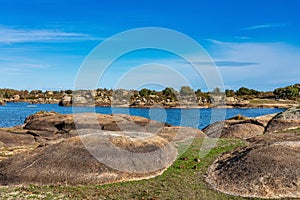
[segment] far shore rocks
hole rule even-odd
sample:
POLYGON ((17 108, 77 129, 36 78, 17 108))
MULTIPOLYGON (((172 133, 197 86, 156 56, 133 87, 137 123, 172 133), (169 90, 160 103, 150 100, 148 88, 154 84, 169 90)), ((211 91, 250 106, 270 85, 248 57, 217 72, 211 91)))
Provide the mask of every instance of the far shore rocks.
POLYGON ((66 95, 59 101, 58 105, 61 106, 72 106, 72 97, 68 95, 66 95))
POLYGON ((0 106, 1 106, 5 105, 5 101, 1 99, 0 100, 0 106))

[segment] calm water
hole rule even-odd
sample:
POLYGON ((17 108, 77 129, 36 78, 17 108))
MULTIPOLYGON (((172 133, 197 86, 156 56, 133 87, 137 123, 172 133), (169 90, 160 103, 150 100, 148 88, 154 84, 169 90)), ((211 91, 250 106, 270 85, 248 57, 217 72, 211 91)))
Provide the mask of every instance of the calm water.
POLYGON ((177 108, 167 109, 151 108, 153 109, 143 108, 121 108, 99 107, 94 108, 78 107, 72 109, 72 107, 59 107, 58 105, 48 104, 41 104, 33 105, 37 107, 30 107, 31 105, 27 103, 7 103, 6 106, 0 106, 0 127, 9 127, 23 124, 26 117, 37 112, 42 110, 49 111, 53 111, 64 114, 83 112, 94 112, 105 114, 117 113, 134 115, 148 118, 159 121, 166 122, 173 125, 180 125, 184 126, 197 127, 201 129, 213 122, 229 118, 235 116, 239 114, 249 117, 254 117, 262 115, 280 112, 285 109, 265 108, 259 108, 241 109, 237 108, 225 109, 183 109, 177 108))

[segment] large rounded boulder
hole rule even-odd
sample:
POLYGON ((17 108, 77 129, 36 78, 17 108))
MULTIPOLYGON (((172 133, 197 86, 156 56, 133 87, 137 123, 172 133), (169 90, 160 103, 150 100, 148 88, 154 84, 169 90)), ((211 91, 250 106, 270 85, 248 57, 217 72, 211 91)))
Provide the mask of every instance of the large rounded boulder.
MULTIPOLYGON (((125 115, 123 114, 109 114, 83 113, 72 115, 74 114, 60 114, 53 112, 40 112, 30 116, 25 120, 24 129, 28 131, 28 134, 35 135, 38 141, 45 142, 62 138, 69 138, 78 135, 78 131, 83 129, 111 131, 124 131, 147 132, 154 133, 170 141, 175 141, 187 139, 193 137, 207 137, 202 131, 193 128, 185 127, 172 126, 168 124, 152 120, 142 117, 125 115)), ((81 131, 80 134, 84 134, 86 133, 81 131)))
POLYGON ((132 180, 136 180, 154 177, 160 174, 170 166, 176 158, 177 151, 167 140, 149 133, 127 133, 116 131, 112 132, 102 131, 96 132, 93 130, 87 130, 87 132, 95 132, 92 133, 70 138, 57 143, 45 146, 13 156, 0 162, 0 185, 27 185, 31 184, 40 185, 57 185, 66 184, 71 185, 94 184, 102 184, 132 180))
POLYGON ((35 144, 35 148, 29 150, 4 159, 0 163, 0 185, 26 185, 30 184, 41 185, 51 185, 68 184, 72 185, 91 184, 103 184, 123 181, 143 179, 153 177, 159 175, 171 165, 177 156, 177 149, 173 147, 174 143, 181 141, 191 141, 187 139, 195 137, 207 137, 202 131, 193 128, 173 126, 160 122, 151 120, 146 118, 126 115, 108 115, 92 113, 70 114, 60 114, 53 112, 39 112, 26 118, 23 128, 16 128, 16 132, 3 130, 3 145, 13 145, 30 144, 35 144))
POLYGON ((300 133, 296 134, 290 138, 290 134, 281 134, 280 137, 271 137, 271 138, 263 136, 247 147, 240 147, 233 151, 225 153, 216 160, 208 170, 206 181, 215 189, 228 194, 246 197, 273 198, 300 198, 300 133))
POLYGON ((21 133, 8 131, 0 130, 0 148, 1 146, 6 147, 16 147, 21 146, 32 145, 35 143, 35 139, 34 136, 31 135, 26 133, 26 132, 21 133), (2 146, 1 144, 2 142, 2 146))
POLYGON ((210 125, 203 129, 203 131, 207 136, 215 138, 235 138, 246 139, 260 135, 264 134, 264 124, 259 121, 260 120, 248 118, 241 116, 237 116, 230 119, 224 121, 218 122, 216 122, 210 125))
POLYGON ((287 109, 287 110, 276 115, 267 125, 265 133, 274 133, 287 131, 300 128, 300 106, 296 106, 298 107, 294 107, 287 109))

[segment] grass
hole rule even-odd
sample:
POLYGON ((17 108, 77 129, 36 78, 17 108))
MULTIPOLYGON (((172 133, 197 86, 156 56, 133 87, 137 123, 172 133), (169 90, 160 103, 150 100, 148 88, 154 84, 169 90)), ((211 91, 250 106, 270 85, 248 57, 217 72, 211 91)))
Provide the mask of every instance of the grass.
POLYGON ((275 104, 282 103, 275 100, 267 99, 253 99, 249 101, 251 102, 249 103, 254 104, 275 104))
POLYGON ((212 199, 216 199, 220 200, 225 199, 244 199, 246 198, 232 196, 220 193, 214 190, 203 180, 207 169, 216 158, 222 153, 245 144, 243 141, 236 139, 219 139, 217 143, 217 147, 213 148, 205 158, 202 158, 199 163, 195 159, 199 158, 199 152, 203 139, 196 138, 191 145, 173 164, 173 165, 160 176, 146 180, 125 182, 100 186, 98 185, 76 186, 40 186, 18 187, 0 187, 0 199, 33 199, 31 198, 38 199, 202 199, 206 200, 212 199))

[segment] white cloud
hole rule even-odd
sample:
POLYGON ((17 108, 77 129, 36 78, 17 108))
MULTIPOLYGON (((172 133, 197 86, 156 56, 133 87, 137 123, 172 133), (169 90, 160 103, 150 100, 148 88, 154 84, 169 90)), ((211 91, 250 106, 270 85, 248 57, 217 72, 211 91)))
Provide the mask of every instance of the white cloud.
POLYGON ((276 24, 264 24, 252 26, 244 28, 243 30, 250 30, 263 29, 272 28, 283 27, 287 25, 282 23, 278 23, 276 24))
POLYGON ((102 38, 96 38, 88 34, 81 33, 67 32, 62 31, 58 30, 44 30, 24 29, 20 29, 3 26, 0 26, 0 43, 15 43, 36 42, 44 42, 57 41, 88 40, 99 40, 102 38))
POLYGON ((250 42, 244 43, 224 42, 212 43, 213 49, 210 53, 214 60, 228 60, 236 62, 241 62, 254 63, 251 65, 240 67, 230 66, 229 64, 225 67, 219 68, 226 85, 234 86, 236 88, 243 86, 251 87, 257 89, 273 89, 278 86, 284 86, 299 81, 300 67, 300 47, 292 46, 285 43, 252 43, 250 42))
POLYGON ((22 64, 17 64, 14 66, 20 68, 35 69, 42 69, 49 68, 50 66, 49 64, 43 65, 45 64, 37 64, 26 63, 22 64))

